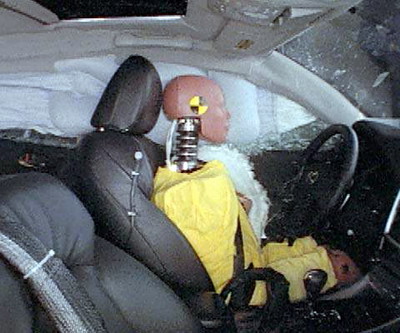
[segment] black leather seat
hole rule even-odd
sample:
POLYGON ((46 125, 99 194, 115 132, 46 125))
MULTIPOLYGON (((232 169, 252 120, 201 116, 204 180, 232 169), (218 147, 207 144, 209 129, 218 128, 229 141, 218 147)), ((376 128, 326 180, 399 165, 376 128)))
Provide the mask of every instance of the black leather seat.
MULTIPOLYGON (((76 196, 59 181, 48 175, 37 173, 27 173, 0 177, 0 232, 4 232, 6 219, 12 219, 16 227, 27 230, 48 250, 53 249, 56 257, 60 259, 87 293, 101 317, 108 332, 196 332, 202 329, 199 321, 191 315, 190 311, 171 289, 146 268, 130 256, 110 243, 94 235, 94 225, 91 217, 76 196)), ((0 262, 0 332, 55 332, 54 324, 32 290, 29 278, 25 281, 15 268, 2 258, 0 262)))
POLYGON ((148 60, 139 56, 131 56, 121 66, 111 80, 103 94, 91 122, 98 130, 86 136, 80 144, 77 168, 74 173, 78 175, 78 193, 95 220, 97 233, 139 260, 170 286, 181 297, 189 301, 195 295, 214 290, 212 283, 206 271, 188 241, 163 213, 150 201, 153 185, 153 178, 158 166, 165 163, 161 147, 142 136, 152 129, 159 115, 162 95, 160 79, 156 70, 148 60), (143 154, 143 158, 137 162, 134 155, 139 151, 143 154), (140 174, 134 177, 131 172, 136 170, 140 174), (132 213, 137 215, 132 219, 132 213))

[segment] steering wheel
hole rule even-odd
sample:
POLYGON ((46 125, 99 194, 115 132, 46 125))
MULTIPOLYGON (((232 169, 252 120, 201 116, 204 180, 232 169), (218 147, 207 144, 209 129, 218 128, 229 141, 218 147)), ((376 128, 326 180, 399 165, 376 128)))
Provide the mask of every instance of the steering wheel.
POLYGON ((326 129, 316 137, 302 153, 299 159, 299 172, 286 186, 290 196, 283 205, 282 213, 278 214, 275 221, 271 220, 266 229, 267 238, 278 239, 286 238, 293 239, 311 234, 324 228, 328 228, 327 217, 336 212, 343 206, 346 195, 353 182, 353 178, 357 163, 359 149, 357 136, 354 130, 345 125, 337 124, 326 129), (324 159, 316 164, 315 159, 322 146, 335 135, 339 135, 342 139, 339 146, 337 141, 329 154, 340 155, 339 165, 335 164, 325 160, 329 152, 319 153, 324 159), (334 173, 334 177, 330 174, 324 175, 327 169, 334 173), (324 170, 319 170, 325 161, 324 170), (320 184, 329 180, 329 184, 320 184))
MULTIPOLYGON (((300 158, 300 163, 301 169, 298 177, 304 179, 304 172, 311 160, 320 149, 324 143, 337 134, 341 135, 344 142, 343 160, 340 166, 340 173, 336 187, 333 191, 331 198, 321 207, 324 209, 325 215, 331 213, 340 208, 346 195, 347 190, 351 187, 353 178, 357 164, 359 151, 358 139, 354 130, 345 125, 338 124, 331 126, 318 135, 303 152, 300 158)), ((308 173, 308 183, 311 183, 310 178, 308 173)))

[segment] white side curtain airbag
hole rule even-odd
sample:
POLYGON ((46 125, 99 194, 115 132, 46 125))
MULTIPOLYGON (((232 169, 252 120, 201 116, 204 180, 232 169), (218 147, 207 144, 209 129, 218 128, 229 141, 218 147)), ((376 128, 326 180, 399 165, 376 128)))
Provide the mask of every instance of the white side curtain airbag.
MULTIPOLYGON (((54 65, 54 72, 44 72, 9 74, 0 74, 0 129, 16 128, 29 129, 34 129, 42 133, 48 133, 65 137, 76 137, 94 130, 89 121, 109 80, 120 65, 114 55, 104 57, 73 59, 57 61, 54 65)), ((197 75, 208 76, 219 84, 224 92, 227 108, 231 114, 231 124, 227 142, 238 144, 245 144, 253 141, 261 135, 268 133, 279 133, 304 124, 314 120, 312 116, 304 116, 304 109, 298 105, 258 87, 239 76, 224 72, 208 71, 196 67, 156 62, 155 65, 160 75, 163 87, 172 79, 179 75, 197 75), (299 111, 294 114, 293 110, 299 111)), ((162 112, 156 125, 147 136, 154 141, 160 144, 164 144, 170 123, 162 112)))

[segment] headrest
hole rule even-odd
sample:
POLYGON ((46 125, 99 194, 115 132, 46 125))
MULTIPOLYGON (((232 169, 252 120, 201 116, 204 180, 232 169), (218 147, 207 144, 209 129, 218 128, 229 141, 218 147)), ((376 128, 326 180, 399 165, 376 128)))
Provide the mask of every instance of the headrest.
POLYGON ((144 134, 148 132, 152 129, 158 118, 162 101, 162 91, 160 78, 154 66, 146 59, 140 56, 131 56, 125 60, 111 79, 106 88, 98 104, 94 114, 91 120, 91 125, 98 128, 130 132, 134 134, 144 134))

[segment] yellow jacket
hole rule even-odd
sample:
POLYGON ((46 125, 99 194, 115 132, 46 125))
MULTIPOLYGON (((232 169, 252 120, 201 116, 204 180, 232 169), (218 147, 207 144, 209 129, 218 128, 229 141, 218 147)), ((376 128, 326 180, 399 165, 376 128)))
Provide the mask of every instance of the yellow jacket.
MULTIPOLYGON (((176 225, 186 237, 198 255, 213 282, 216 292, 219 294, 233 276, 234 258, 236 251, 234 239, 239 221, 243 239, 244 262, 246 268, 252 263, 254 267, 266 267, 269 262, 271 267, 284 275, 290 283, 290 300, 297 300, 304 297, 305 293, 302 289, 302 278, 308 267, 326 269, 330 270, 332 274, 328 273, 328 286, 335 282, 332 277, 333 271, 326 253, 322 247, 318 247, 311 239, 305 241, 297 240, 292 250, 287 244, 271 243, 261 249, 252 229, 245 212, 237 198, 235 190, 227 171, 222 163, 218 161, 212 161, 207 163, 200 169, 191 173, 177 173, 165 168, 159 168, 155 177, 152 200, 176 225), (305 258, 298 259, 302 253, 306 254, 305 258), (302 273, 300 281, 295 277, 302 273)), ((251 302, 252 306, 265 304, 267 297, 266 288, 264 282, 258 282, 251 302)))
POLYGON ((263 249, 265 261, 268 263, 267 266, 284 275, 289 284, 289 297, 291 302, 300 301, 306 297, 306 293, 303 282, 303 278, 308 270, 315 269, 322 269, 327 273, 328 277, 327 281, 322 291, 323 292, 336 285, 337 282, 332 265, 325 248, 317 244, 313 238, 309 237, 304 237, 296 240, 292 246, 289 246, 287 242, 279 243, 272 242, 265 245, 263 249))

